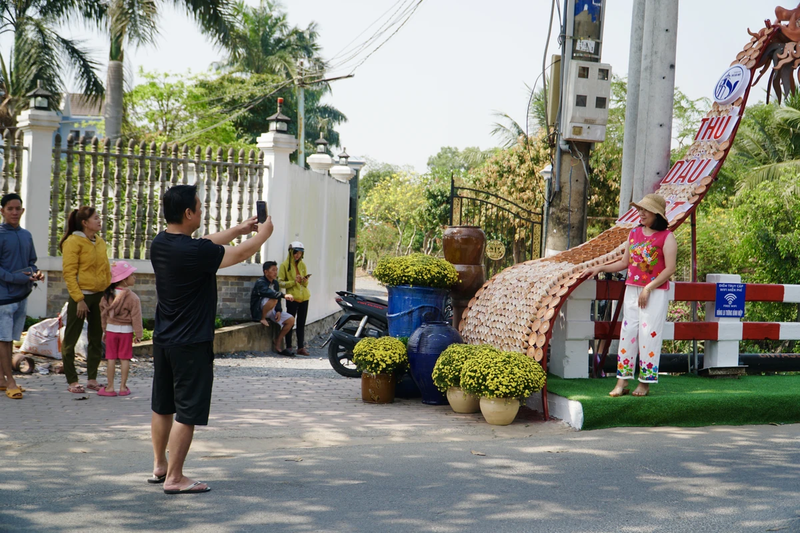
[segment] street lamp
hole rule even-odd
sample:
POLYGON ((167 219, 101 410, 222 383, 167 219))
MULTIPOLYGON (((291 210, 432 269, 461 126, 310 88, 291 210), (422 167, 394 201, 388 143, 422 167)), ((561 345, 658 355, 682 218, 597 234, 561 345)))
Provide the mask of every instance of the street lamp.
POLYGON ((328 141, 324 139, 321 130, 319 139, 315 141, 316 147, 316 153, 307 158, 307 161, 312 170, 323 173, 323 174, 333 166, 333 160, 327 152, 328 141))
POLYGON ((49 110, 49 99, 53 94, 41 87, 41 80, 37 80, 37 88, 33 90, 26 95, 30 100, 30 108, 45 111, 49 110))
POLYGON ((284 100, 283 98, 277 98, 277 113, 267 118, 269 125, 269 132, 285 133, 284 134, 288 132, 288 123, 292 120, 281 113, 282 107, 284 100))
POLYGON ((331 176, 340 181, 347 182, 356 174, 354 170, 348 166, 348 160, 350 156, 346 152, 346 148, 343 148, 343 152, 339 156, 338 164, 332 167, 330 171, 331 176))

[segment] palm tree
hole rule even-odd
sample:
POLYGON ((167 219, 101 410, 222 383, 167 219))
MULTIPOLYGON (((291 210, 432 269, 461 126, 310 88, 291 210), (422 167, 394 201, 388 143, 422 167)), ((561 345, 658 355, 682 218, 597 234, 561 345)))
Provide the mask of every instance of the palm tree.
POLYGON ((773 104, 758 104, 748 109, 738 132, 732 159, 733 167, 731 171, 736 174, 737 186, 740 191, 753 188, 763 181, 772 181, 777 179, 785 172, 793 169, 800 170, 800 94, 795 93, 786 97, 782 105, 773 104))
POLYGON ((229 54, 224 64, 225 69, 256 74, 273 74, 288 79, 297 78, 299 63, 303 62, 303 72, 321 73, 325 66, 319 54, 321 50, 317 42, 318 34, 316 23, 312 22, 303 30, 289 25, 286 13, 282 11, 280 3, 270 0, 262 0, 258 7, 251 7, 240 1, 233 8, 234 17, 238 23, 231 37, 228 48, 229 54))
POLYGON ((545 112, 546 100, 543 88, 536 91, 526 86, 529 96, 529 106, 528 115, 526 118, 529 126, 528 131, 506 113, 500 112, 496 112, 492 115, 499 120, 493 124, 490 134, 499 138, 502 148, 509 148, 517 144, 525 135, 532 136, 536 134, 538 129, 543 128, 545 124, 545 112))
POLYGON ((27 99, 25 95, 36 87, 38 82, 51 93, 51 108, 58 108, 61 95, 65 90, 64 73, 71 70, 83 93, 89 97, 100 98, 104 92, 103 84, 97 74, 97 63, 91 59, 87 50, 82 47, 80 42, 63 37, 58 31, 59 27, 78 21, 95 24, 105 16, 106 8, 102 0, 32 0, 22 1, 0 0, 0 35, 13 34, 12 48, 0 51, 0 127, 15 127, 17 113, 27 107, 27 99))
MULTIPOLYGON (((106 136, 112 140, 119 138, 121 134, 123 111, 124 77, 123 71, 124 49, 129 42, 140 45, 153 43, 158 33, 157 21, 159 4, 154 0, 106 0, 108 4, 107 28, 110 38, 110 47, 107 83, 105 122, 106 136)), ((174 0, 174 4, 185 8, 188 15, 196 20, 203 31, 211 35, 217 44, 224 45, 229 43, 232 21, 231 0, 174 0)))

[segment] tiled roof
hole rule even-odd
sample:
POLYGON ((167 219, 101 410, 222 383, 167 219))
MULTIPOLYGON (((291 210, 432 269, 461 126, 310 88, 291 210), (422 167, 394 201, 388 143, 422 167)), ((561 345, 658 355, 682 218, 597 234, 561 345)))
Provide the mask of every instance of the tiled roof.
MULTIPOLYGON (((101 99, 94 102, 82 94, 70 93, 65 96, 69 101, 69 116, 83 116, 100 117, 104 116, 105 101, 101 99)), ((66 100, 63 108, 66 112, 68 106, 66 100)))

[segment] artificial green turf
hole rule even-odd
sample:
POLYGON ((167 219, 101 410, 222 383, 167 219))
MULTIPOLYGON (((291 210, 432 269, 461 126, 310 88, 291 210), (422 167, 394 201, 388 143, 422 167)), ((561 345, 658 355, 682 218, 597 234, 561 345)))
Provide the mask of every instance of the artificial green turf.
MULTIPOLYGON (((659 376, 659 383, 651 385, 648 397, 634 397, 630 395, 614 398, 607 396, 617 380, 613 377, 602 379, 564 379, 548 374, 547 387, 549 392, 580 402, 583 406, 584 418, 583 430, 627 426, 641 427, 670 426, 740 425, 800 422, 800 375, 744 376, 738 379, 723 378, 711 379, 692 375, 672 376, 659 376)), ((629 386, 634 389, 638 382, 632 381, 629 386)))

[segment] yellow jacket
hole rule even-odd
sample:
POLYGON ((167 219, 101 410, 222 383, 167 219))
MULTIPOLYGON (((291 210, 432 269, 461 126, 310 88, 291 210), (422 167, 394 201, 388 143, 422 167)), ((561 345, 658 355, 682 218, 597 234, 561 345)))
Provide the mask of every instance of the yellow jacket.
POLYGON ((62 248, 62 267, 64 279, 70 296, 73 301, 79 302, 84 299, 83 291, 95 293, 104 291, 111 284, 111 277, 109 261, 107 256, 106 243, 99 235, 95 237, 95 242, 90 241, 83 233, 77 230, 64 241, 62 248))
POLYGON ((310 300, 310 292, 308 288, 308 280, 298 284, 295 279, 298 274, 304 278, 307 274, 306 267, 302 259, 297 263, 296 269, 291 265, 292 257, 290 256, 280 265, 279 270, 278 279, 281 287, 286 289, 286 293, 292 295, 297 303, 310 300))

